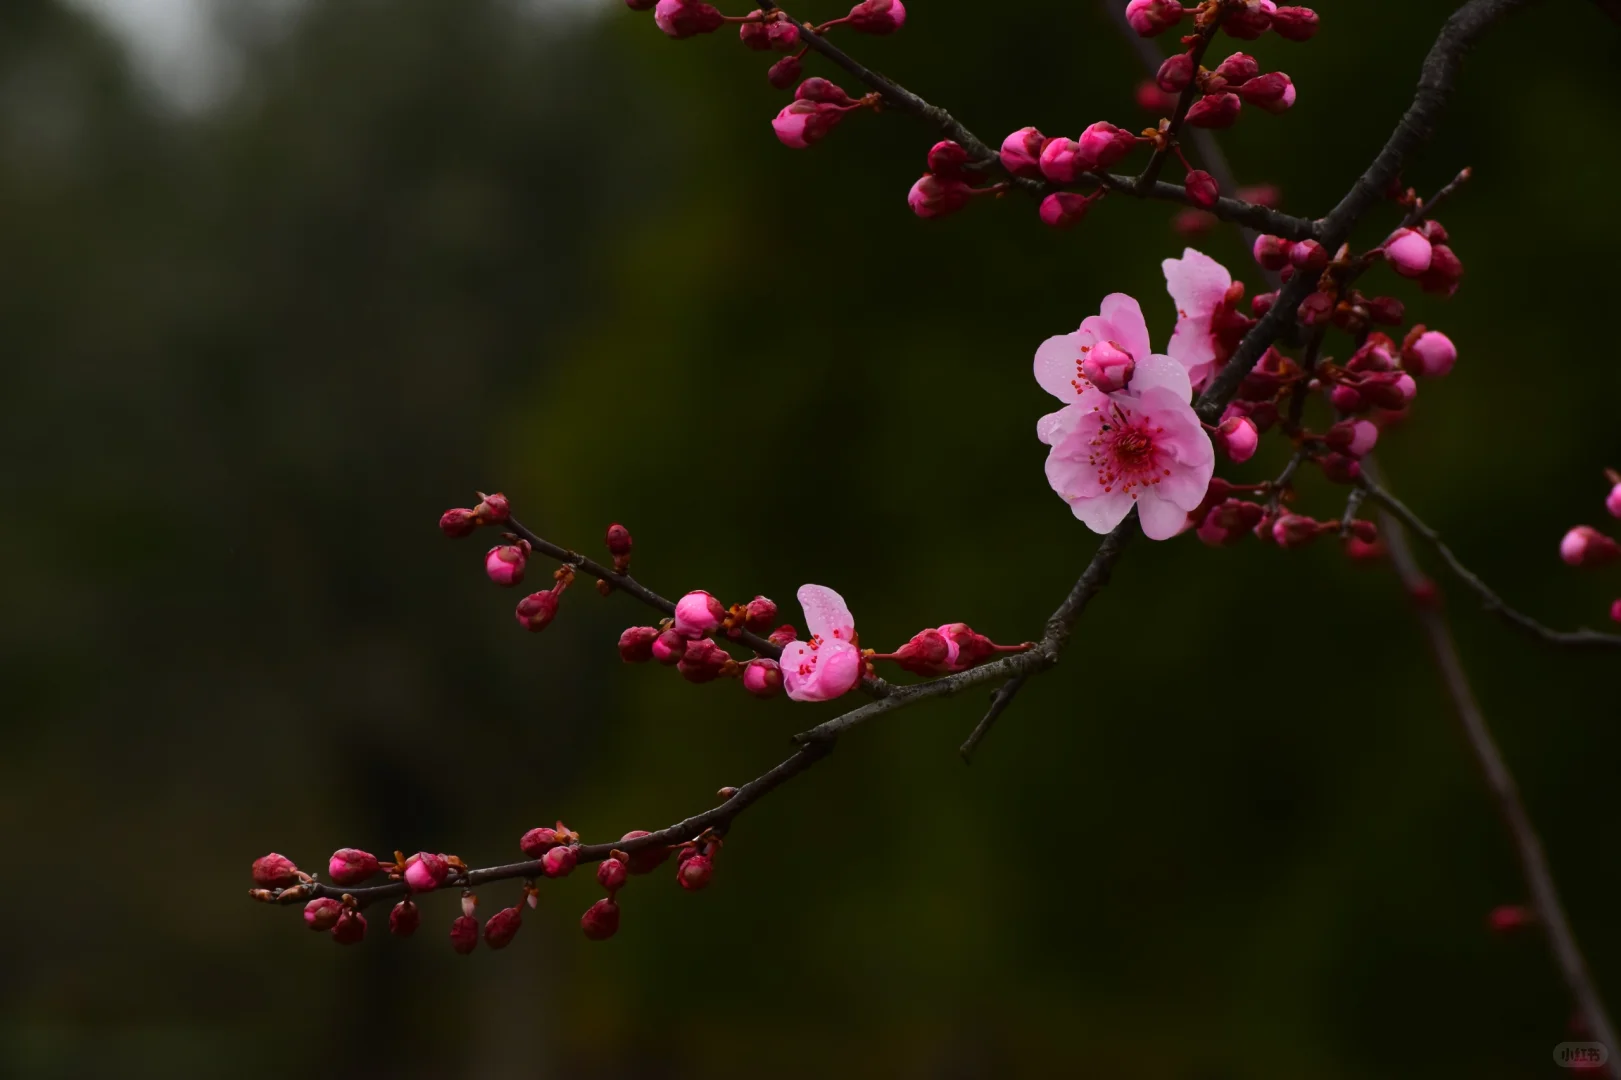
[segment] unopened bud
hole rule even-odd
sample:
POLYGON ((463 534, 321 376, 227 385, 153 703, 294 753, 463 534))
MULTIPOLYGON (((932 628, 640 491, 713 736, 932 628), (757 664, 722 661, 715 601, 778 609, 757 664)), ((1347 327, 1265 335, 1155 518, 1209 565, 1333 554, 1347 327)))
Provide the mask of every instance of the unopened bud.
POLYGON ((1297 308, 1297 318, 1301 325, 1309 327, 1321 324, 1329 319, 1334 309, 1334 298, 1320 291, 1310 294, 1297 308))
POLYGON ((852 29, 875 35, 887 35, 901 28, 907 13, 901 0, 864 0, 852 8, 845 19, 852 29))
POLYGON ((942 217, 959 210, 973 198, 973 189, 961 180, 940 177, 930 173, 918 179, 909 191, 907 201, 915 215, 922 218, 942 217))
POLYGON ((782 691, 782 677, 779 664, 774 660, 767 658, 756 658, 748 662, 744 667, 742 679, 744 689, 750 694, 758 698, 768 698, 776 696, 782 691))
POLYGON ((677 875, 677 879, 682 888, 691 891, 701 890, 709 884, 713 874, 713 860, 707 855, 693 855, 679 864, 677 875))
POLYGON ((758 594, 746 605, 744 613, 744 625, 746 629, 757 633, 767 630, 777 615, 777 605, 770 599, 758 594))
POLYGON ((846 115, 843 107, 804 98, 800 98, 783 108, 772 122, 773 129, 778 138, 784 145, 798 149, 807 148, 825 138, 846 115))
POLYGON ((712 681, 724 673, 726 664, 731 661, 731 657, 710 638, 702 638, 690 642, 677 666, 679 672, 688 682, 701 683, 712 681))
POLYGON ((1272 525, 1272 537, 1275 543, 1284 548, 1296 548, 1306 546, 1325 530, 1326 523, 1320 523, 1310 518, 1290 512, 1284 512, 1272 525))
POLYGON ((628 876, 628 867, 626 863, 617 858, 610 857, 599 864, 596 875, 599 884, 607 891, 612 894, 624 885, 628 876))
MULTIPOLYGON (((644 874, 656 869, 667 861, 670 852, 668 847, 657 845, 650 847, 645 847, 629 853, 628 870, 633 874, 644 874)), ((644 830, 633 830, 622 837, 621 842, 631 841, 651 834, 644 830)))
POLYGON ((506 947, 513 939, 521 926, 522 918, 520 906, 512 906, 498 911, 487 920, 484 927, 484 939, 491 949, 500 949, 506 947))
POLYGON ((528 595, 517 604, 514 614, 517 622, 530 632, 539 632, 545 629, 555 617, 558 607, 558 594, 551 590, 543 590, 528 595))
POLYGON ((1265 234, 1256 237, 1252 250, 1256 262, 1265 270, 1274 271, 1280 270, 1289 263, 1293 242, 1282 237, 1265 234))
POLYGON ((1254 57, 1242 52, 1235 52, 1222 61, 1213 71, 1212 75, 1221 79, 1227 89, 1235 89, 1260 75, 1259 65, 1254 57))
POLYGON ((1408 335, 1403 344, 1401 354, 1404 367, 1413 374, 1422 377, 1441 377, 1449 373, 1457 360, 1457 350, 1449 338, 1441 332, 1428 330, 1422 325, 1417 325, 1408 335))
POLYGON ((1354 483, 1361 475, 1361 466, 1358 460, 1347 455, 1336 453, 1331 453, 1320 456, 1317 461, 1327 479, 1334 483, 1347 484, 1354 483))
POLYGON ((359 943, 364 937, 367 926, 366 918, 358 911, 345 909, 339 916, 330 931, 332 939, 336 943, 345 945, 359 943))
POLYGON ((460 538, 469 535, 478 529, 480 524, 473 510, 464 508, 455 508, 444 512, 439 521, 439 528, 446 535, 453 538, 460 538))
POLYGON ((671 629, 660 633, 654 641, 650 650, 653 659, 667 666, 673 666, 681 661, 687 646, 687 639, 671 629))
POLYGON ((443 855, 426 852, 419 852, 407 861, 403 875, 405 882, 414 892, 426 892, 437 888, 446 881, 450 873, 449 863, 443 855))
POLYGON ((572 846, 560 846, 547 850, 542 857, 542 870, 547 877, 556 878, 565 876, 572 872, 577 863, 577 850, 572 846))
POLYGON ((654 12, 654 20, 659 29, 672 38, 680 39, 714 31, 724 24, 725 18, 715 7, 700 0, 658 0, 654 12))
POLYGON ((1126 17, 1130 26, 1142 37, 1155 36, 1178 24, 1183 17, 1184 11, 1179 0, 1129 0, 1126 10, 1126 17))
POLYGON ((464 915, 458 917, 453 921, 450 932, 450 938, 453 949, 459 954, 467 955, 476 949, 479 936, 479 928, 476 918, 464 915))
POLYGON ((622 524, 614 523, 606 529, 605 542, 610 554, 616 558, 630 556, 633 545, 633 539, 629 531, 622 524))
POLYGON ((1201 541, 1210 546, 1224 546, 1233 544, 1259 524, 1266 511, 1258 504, 1238 499, 1229 498, 1211 508, 1197 527, 1196 534, 1201 541))
POLYGON ((1302 271, 1312 273, 1319 273, 1326 267, 1329 260, 1328 252, 1318 241, 1308 239, 1294 243, 1288 253, 1289 262, 1302 271))
POLYGON ((520 539, 516 542, 493 547, 487 552, 485 566, 488 577, 496 584, 506 587, 514 586, 523 580, 530 549, 528 542, 520 539))
POLYGON ((330 930, 338 921, 344 910, 344 905, 338 900, 328 897, 321 897, 308 902, 304 908, 303 917, 310 930, 321 931, 330 930))
POLYGON ((256 884, 266 888, 274 888, 291 886, 302 880, 302 876, 294 863, 286 857, 277 853, 270 853, 255 860, 252 866, 252 876, 256 884))
POLYGON ((1159 89, 1170 94, 1179 94, 1192 80, 1196 66, 1190 53, 1182 52, 1168 57, 1161 65, 1156 74, 1155 82, 1159 89))
POLYGON ((1559 549, 1562 560, 1569 565, 1576 567, 1591 568, 1607 565, 1621 559, 1621 546, 1608 536, 1589 526, 1581 525, 1570 530, 1561 541, 1559 549))
POLYGON ((797 639, 797 628, 790 624, 784 624, 772 632, 767 638, 768 642, 780 648, 797 639))
POLYGON ((616 934, 620 923, 620 908, 612 899, 604 898, 591 905, 581 918, 581 928, 587 938, 594 940, 606 940, 616 934))
POLYGON ((1319 16, 1315 11, 1309 8, 1297 6, 1279 6, 1271 14, 1271 29, 1285 39, 1298 42, 1308 40, 1317 33, 1319 26, 1319 16))
POLYGON ((333 882, 340 885, 351 885, 364 881, 379 871, 379 860, 373 855, 360 849, 344 848, 334 853, 329 860, 328 875, 333 882))
POLYGON ((1452 249, 1444 244, 1434 243, 1431 249, 1431 258, 1429 267, 1419 279, 1420 288, 1428 293, 1450 296, 1455 292, 1464 273, 1463 265, 1452 249))
POLYGON ((1042 176, 1040 157, 1046 139, 1039 130, 1033 127, 1025 127, 1007 136, 1001 144, 999 155, 1003 168, 1015 176, 1038 178, 1042 176))
POLYGON ((641 626, 626 629, 620 636, 618 643, 619 654, 625 663, 640 663, 653 659, 653 645, 661 633, 656 627, 641 626))
POLYGON ((1250 459, 1254 454, 1258 445, 1259 433, 1253 422, 1247 416, 1233 416, 1221 422, 1213 434, 1213 439, 1231 461, 1240 464, 1250 459))
POLYGON ((802 72, 802 62, 799 57, 790 55, 783 58, 772 64, 767 73, 768 83, 773 87, 779 89, 785 89, 799 79, 802 72))
POLYGON ((481 502, 472 510, 480 525, 497 525, 507 523, 510 519, 510 502, 504 494, 498 492, 487 495, 481 495, 481 502))
POLYGON ((1272 72, 1246 81, 1237 91, 1245 103, 1274 114, 1280 114, 1288 110, 1294 104, 1297 94, 1295 86, 1288 75, 1280 72, 1272 72))
POLYGON ((1063 229, 1070 228, 1084 218, 1093 200, 1082 194, 1069 192, 1053 192, 1044 197, 1039 209, 1039 215, 1044 223, 1054 228, 1063 229))
POLYGON ((1364 420, 1345 420, 1335 423, 1325 434, 1324 442, 1334 450, 1352 457, 1360 458, 1373 449, 1378 439, 1378 428, 1371 422, 1364 420))
POLYGON ((1405 320, 1405 304, 1396 297, 1374 297, 1366 301, 1370 320, 1376 324, 1392 326, 1400 326, 1405 320))
POLYGON ((539 859, 562 842, 553 828, 547 827, 537 827, 527 831, 520 839, 520 848, 530 859, 539 859))
POLYGON ((391 910, 389 923, 391 934, 398 937, 408 937, 415 933, 420 924, 420 910, 410 899, 399 901, 391 910))
POLYGON ((971 160, 967 150, 958 143, 951 140, 942 140, 933 146, 927 156, 927 165, 928 171, 938 176, 957 179, 971 160))
POLYGON ((699 590, 687 593, 676 603, 674 625, 676 632, 689 639, 699 638, 719 628, 726 615, 726 609, 714 596, 707 592, 699 590))
POLYGON ((1107 169, 1127 155, 1136 146, 1137 136, 1127 130, 1107 122, 1099 121, 1088 126, 1082 133, 1078 143, 1080 148, 1079 153, 1084 160, 1091 162, 1086 169, 1107 169))
POLYGON ((1190 126, 1209 129, 1223 129, 1231 127, 1236 121, 1240 113, 1242 104, 1240 98, 1230 91, 1206 95, 1193 104, 1186 115, 1185 121, 1190 126))
POLYGON ((1385 257, 1395 271, 1403 276, 1416 278, 1421 276, 1429 269, 1433 255, 1432 245, 1423 235, 1412 229, 1404 228, 1396 231, 1381 248, 1385 257))
POLYGON ((1135 362, 1132 356, 1118 347, 1110 340, 1093 345, 1080 365, 1080 372, 1099 392, 1114 393, 1125 388, 1135 373, 1135 362))
POLYGON ((1187 173, 1184 183, 1186 191, 1190 199, 1200 207, 1209 208, 1215 206, 1219 197, 1219 188, 1213 176, 1202 170, 1192 170, 1187 173))
POLYGON ((1273 12, 1277 9, 1272 0, 1247 0, 1247 2, 1228 9, 1221 27, 1226 34, 1239 40, 1254 40, 1266 32, 1271 26, 1273 12))

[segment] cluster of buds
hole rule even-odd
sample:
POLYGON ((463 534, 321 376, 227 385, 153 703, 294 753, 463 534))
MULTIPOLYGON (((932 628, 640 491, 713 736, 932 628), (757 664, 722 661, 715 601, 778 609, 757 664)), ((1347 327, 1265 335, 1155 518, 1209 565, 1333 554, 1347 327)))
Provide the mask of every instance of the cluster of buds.
POLYGON ((1382 553, 1376 525, 1370 521, 1354 518, 1347 520, 1317 520, 1285 508, 1276 499, 1265 503, 1242 497, 1246 495, 1280 495, 1269 484, 1236 485, 1216 477, 1212 482, 1204 501, 1188 518, 1189 525, 1203 543, 1215 547, 1232 545, 1248 534, 1263 542, 1287 549, 1305 547, 1324 535, 1339 536, 1351 557, 1363 558, 1382 553))
POLYGON ((1155 85, 1168 95, 1180 95, 1191 86, 1200 96, 1189 108, 1185 121, 1191 126, 1215 129, 1230 128, 1237 120, 1244 104, 1275 114, 1286 112, 1296 102, 1296 89, 1290 76, 1281 72, 1263 73, 1254 57, 1242 52, 1232 53, 1212 70, 1197 64, 1198 43, 1187 51, 1175 54, 1163 61, 1155 76, 1155 85))
POLYGON ((836 84, 823 77, 806 78, 796 89, 794 100, 780 111, 771 123, 778 140, 791 148, 804 149, 822 140, 850 113, 878 107, 879 97, 874 93, 855 99, 836 84))
POLYGON ((1009 185, 1000 183, 978 188, 971 186, 967 179, 972 162, 967 150, 955 141, 944 140, 932 146, 927 159, 928 171, 913 185, 908 194, 908 204, 917 216, 927 218, 943 216, 960 209, 976 196, 1000 194, 1009 185))
MULTIPOLYGON (((654 661, 677 668, 679 674, 689 682, 704 683, 723 677, 739 679, 747 692, 757 697, 772 697, 782 691, 782 677, 775 658, 759 655, 740 664, 710 636, 719 633, 734 640, 745 633, 766 634, 777 616, 777 604, 763 596, 727 607, 707 591, 697 590, 687 593, 676 603, 674 616, 655 626, 633 626, 622 632, 618 644, 620 656, 627 664, 654 661)), ((796 637, 796 631, 790 625, 771 632, 770 643, 779 646, 796 637)))
MULTIPOLYGON (((1559 548, 1561 559, 1570 566, 1586 569, 1596 569, 1621 561, 1621 543, 1590 525, 1578 525, 1567 532, 1562 539, 1559 548)), ((1604 474, 1609 487, 1605 500, 1605 506, 1610 516, 1621 519, 1621 472, 1608 468, 1604 474)), ((1610 616, 1614 621, 1621 622, 1621 597, 1611 603, 1610 616)))
POLYGON ((1179 25, 1185 17, 1190 18, 1197 29, 1204 30, 1218 22, 1226 35, 1243 40, 1254 40, 1271 31, 1288 40, 1303 41, 1315 36, 1320 19, 1312 9, 1296 6, 1280 6, 1269 0, 1208 0, 1186 9, 1176 0, 1129 0, 1126 9, 1127 20, 1136 32, 1145 37, 1155 36, 1179 25))

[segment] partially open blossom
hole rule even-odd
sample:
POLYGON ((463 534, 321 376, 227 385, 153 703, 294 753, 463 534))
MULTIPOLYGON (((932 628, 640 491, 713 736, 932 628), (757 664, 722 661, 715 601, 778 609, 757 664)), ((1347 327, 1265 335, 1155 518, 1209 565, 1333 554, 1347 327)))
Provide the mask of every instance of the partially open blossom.
POLYGON ((1129 0, 1126 9, 1126 17, 1133 30, 1143 37, 1155 36, 1178 24, 1185 13, 1179 0, 1129 0))
POLYGON ((651 645, 651 654, 653 659, 667 666, 673 666, 681 661, 687 646, 687 639, 671 629, 661 632, 651 645))
POLYGON ((1386 259, 1399 274, 1409 277, 1420 277, 1429 269, 1433 254, 1432 245, 1423 235, 1412 229, 1404 228, 1396 231, 1385 243, 1382 249, 1386 259))
POLYGON ((378 872, 379 862, 375 856, 363 850, 351 848, 344 848, 335 852, 329 860, 328 875, 333 882, 339 885, 348 885, 360 883, 378 872))
POLYGON ((854 106, 842 106, 800 97, 782 109, 772 122, 774 132, 783 144, 792 148, 807 148, 825 137, 854 106))
POLYGON ((527 562, 530 552, 530 546, 527 541, 520 539, 515 542, 492 547, 487 553, 485 566, 487 575, 494 583, 506 587, 514 586, 523 580, 527 562))
POLYGON ((1213 436, 1213 441, 1232 462, 1241 464, 1253 457, 1258 445, 1259 433, 1254 423, 1247 416, 1231 416, 1221 422, 1213 436))
POLYGON ((686 593, 676 604, 673 627, 677 633, 689 639, 695 639, 711 633, 720 627, 726 615, 726 608, 711 594, 700 589, 686 593))
POLYGON ((581 917, 581 928, 587 938, 593 940, 606 940, 616 934, 620 924, 620 909, 616 902, 608 897, 595 902, 581 917))
POLYGON ((1046 139, 1036 127, 1025 127, 1007 136, 1002 142, 999 154, 1001 163, 1008 172, 1016 176, 1038 178, 1042 175, 1040 157, 1046 139))
POLYGON ((1189 198, 1200 207, 1209 208, 1215 206, 1219 197, 1219 188, 1213 176, 1204 170, 1192 170, 1187 173, 1184 183, 1189 198))
POLYGON ((653 658, 653 646, 660 632, 656 627, 640 626, 626 629, 619 638, 618 647, 622 660, 629 663, 645 662, 653 658))
POLYGON ((852 29, 876 35, 886 35, 899 29, 904 23, 906 12, 902 0, 863 0, 852 8, 844 20, 852 29))
POLYGON ((1272 72, 1249 80, 1236 90, 1245 103, 1274 114, 1280 114, 1286 111, 1294 104, 1297 94, 1295 86, 1288 75, 1280 72, 1272 72))
POLYGON ((300 871, 290 859, 278 853, 270 853, 255 860, 252 866, 252 874, 255 884, 265 888, 274 888, 291 886, 303 880, 300 871))
POLYGON ((1136 145, 1137 137, 1131 132, 1109 123, 1100 121, 1089 125, 1081 134, 1078 153, 1082 160, 1091 162, 1086 169, 1107 169, 1129 153, 1136 145))
POLYGON ((726 665, 732 662, 729 654, 710 638, 700 638, 690 642, 677 666, 678 671, 688 682, 699 683, 711 682, 727 671, 726 665))
POLYGON ((1172 358, 1152 353, 1142 312, 1134 298, 1118 293, 1105 297, 1098 315, 1086 318, 1077 332, 1048 339, 1037 351, 1034 366, 1037 382, 1066 405, 1038 421, 1037 437, 1051 448, 1045 467, 1050 486, 1070 505, 1074 515, 1096 532, 1109 532, 1137 506, 1144 533, 1153 539, 1166 539, 1183 529, 1187 514, 1201 503, 1213 471, 1214 449, 1189 402, 1192 391, 1186 367, 1172 358), (1105 395, 1086 379, 1080 365, 1092 348, 1103 341, 1133 357, 1136 366, 1128 390, 1105 395))
POLYGON ((1080 363, 1080 374, 1098 390, 1106 394, 1123 390, 1131 380, 1136 365, 1133 357, 1112 342, 1105 341, 1095 344, 1080 363))
POLYGON ((519 624, 531 632, 539 632, 545 629, 555 617, 558 607, 558 593, 553 590, 544 590, 530 594, 520 601, 516 607, 514 615, 519 624))
POLYGON ((1179 94, 1192 81, 1196 67, 1190 52, 1178 52, 1163 61, 1156 74, 1155 81, 1158 88, 1168 94, 1179 94))
POLYGON ((744 689, 753 696, 760 698, 773 697, 782 692, 782 675, 778 662, 768 658, 756 658, 748 662, 744 667, 742 679, 744 689))
POLYGON ((1377 443, 1379 432, 1377 426, 1366 420, 1343 420, 1336 423, 1326 432, 1324 440, 1327 445, 1336 451, 1350 456, 1360 458, 1372 450, 1377 443))
POLYGON ((970 162, 969 154, 962 145, 952 140, 942 140, 932 147, 927 156, 927 167, 929 172, 942 177, 957 177, 970 162))
POLYGON ((327 896, 308 901, 304 909, 303 916, 308 927, 315 931, 328 931, 336 924, 344 909, 343 903, 327 896))
POLYGON ((701 890, 709 884, 713 874, 713 859, 705 855, 694 855, 679 863, 677 875, 677 879, 682 888, 691 891, 701 890))
POLYGON ((1229 92, 1220 92, 1206 95, 1192 105, 1185 117, 1185 121, 1189 126, 1211 129, 1222 129, 1230 127, 1235 123, 1241 111, 1242 102, 1236 94, 1229 92))
POLYGON ((1222 23, 1222 30, 1231 37, 1243 40, 1254 40, 1271 28, 1273 15, 1277 5, 1271 0, 1247 0, 1247 2, 1228 11, 1222 23))
POLYGON ((403 874, 405 882, 414 892, 424 892, 433 890, 446 881, 450 873, 450 866, 443 855, 426 852, 420 852, 408 859, 403 874))
POLYGON ((520 906, 513 906, 498 911, 486 921, 484 929, 484 938, 489 947, 497 950, 503 948, 511 942, 521 927, 522 918, 520 906))
POLYGON ((929 172, 915 182, 908 194, 908 204, 918 217, 927 218, 941 217, 961 209, 977 192, 964 181, 940 177, 929 172))
POLYGON ((1422 325, 1417 325, 1408 335, 1402 346, 1401 354, 1403 365, 1412 374, 1424 377, 1442 377, 1451 371, 1457 358, 1456 348, 1446 335, 1437 331, 1429 331, 1422 325))
POLYGON ((396 904, 390 911, 389 925, 391 934, 398 937, 408 937, 415 933, 420 924, 420 909, 408 898, 396 904))
POLYGON ((1590 568, 1609 564, 1621 557, 1621 545, 1604 534, 1589 526, 1583 525, 1570 529, 1560 543, 1560 555, 1564 562, 1572 566, 1590 568))
POLYGON ((1053 192, 1044 197, 1039 208, 1039 215, 1044 223, 1055 228, 1069 228, 1084 218, 1094 198, 1082 194, 1070 192, 1053 192))
POLYGON ((1166 259, 1161 263, 1167 290, 1177 308, 1178 319, 1167 349, 1168 355, 1184 367, 1194 388, 1200 388, 1211 378, 1231 353, 1247 324, 1235 320, 1233 283, 1230 273, 1217 261, 1192 248, 1186 248, 1181 259, 1166 259))
POLYGON ((1319 28, 1319 15, 1312 9, 1299 6, 1279 6, 1271 13, 1271 29, 1283 38, 1293 41, 1305 41, 1314 36, 1319 28))
POLYGON ((851 614, 842 597, 832 589, 807 583, 797 593, 812 637, 807 642, 793 641, 784 647, 780 662, 786 693, 794 701, 824 701, 838 697, 852 689, 860 680, 863 667, 851 614))
POLYGON ((330 931, 333 941, 339 944, 357 944, 364 938, 368 922, 359 911, 344 910, 339 916, 330 931))
POLYGON ((476 949, 479 935, 479 930, 476 918, 463 914, 453 921, 450 933, 452 947, 457 954, 467 955, 476 949))
POLYGON ((654 20, 660 30, 673 38, 679 39, 714 31, 724 24, 725 20, 721 12, 711 5, 697 0, 658 0, 654 13, 654 20))

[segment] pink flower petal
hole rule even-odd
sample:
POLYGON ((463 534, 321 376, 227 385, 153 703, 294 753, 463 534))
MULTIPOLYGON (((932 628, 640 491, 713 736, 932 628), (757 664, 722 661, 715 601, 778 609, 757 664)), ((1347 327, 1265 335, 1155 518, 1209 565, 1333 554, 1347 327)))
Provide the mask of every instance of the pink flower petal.
POLYGON ((1135 299, 1125 293, 1112 293, 1105 297, 1100 307, 1100 317, 1110 328, 1110 332, 1102 336, 1104 340, 1113 340, 1138 360, 1152 353, 1147 327, 1139 304, 1135 299))
POLYGON ((820 585, 806 584, 798 590, 797 597, 805 613, 808 627, 812 635, 822 638, 824 642, 841 641, 849 644, 854 634, 853 618, 842 597, 832 589, 820 585))
POLYGON ((1082 356, 1081 347, 1093 343, 1078 332, 1047 338, 1035 353, 1034 372, 1038 384, 1049 393, 1067 403, 1076 400, 1078 393, 1072 382, 1078 378, 1078 363, 1082 356))
POLYGON ((1169 356, 1154 354, 1139 358, 1129 389, 1134 394, 1141 395, 1152 389, 1164 389, 1176 395, 1184 402, 1192 398, 1192 387, 1187 368, 1169 356))

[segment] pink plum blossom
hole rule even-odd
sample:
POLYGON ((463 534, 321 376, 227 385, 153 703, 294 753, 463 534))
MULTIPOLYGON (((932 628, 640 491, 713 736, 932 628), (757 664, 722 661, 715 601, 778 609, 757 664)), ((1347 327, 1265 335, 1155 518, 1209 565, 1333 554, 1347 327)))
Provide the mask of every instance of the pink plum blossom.
POLYGON ((1178 320, 1167 349, 1168 355, 1182 364, 1195 388, 1201 388, 1215 373, 1226 352, 1216 333, 1216 316, 1226 305, 1228 292, 1233 283, 1229 271, 1215 260, 1192 248, 1186 248, 1182 259, 1165 259, 1162 264, 1168 291, 1178 310, 1178 320))
POLYGON ((1136 505, 1146 536, 1166 540, 1185 528, 1188 514, 1201 505, 1213 471, 1214 446, 1189 403, 1192 391, 1186 368, 1169 357, 1152 353, 1146 326, 1137 300, 1118 292, 1103 299, 1099 315, 1088 317, 1077 332, 1048 339, 1037 351, 1034 366, 1036 381, 1065 405, 1037 422, 1037 437, 1051 448, 1045 467, 1049 483, 1088 527, 1101 534, 1115 528, 1136 505), (1092 348, 1104 342, 1132 357, 1136 366, 1127 389, 1105 395, 1086 378, 1081 365, 1092 348))
POLYGON ((1572 566, 1583 567, 1603 566, 1621 559, 1621 546, 1609 537, 1589 526, 1582 525, 1569 530, 1560 543, 1560 554, 1563 561, 1572 566))
POLYGON ((807 641, 791 641, 784 647, 780 662, 786 693, 794 701, 825 701, 838 697, 849 691, 860 681, 863 664, 857 644, 853 619, 842 597, 836 592, 823 586, 806 583, 797 593, 812 637, 807 641))

